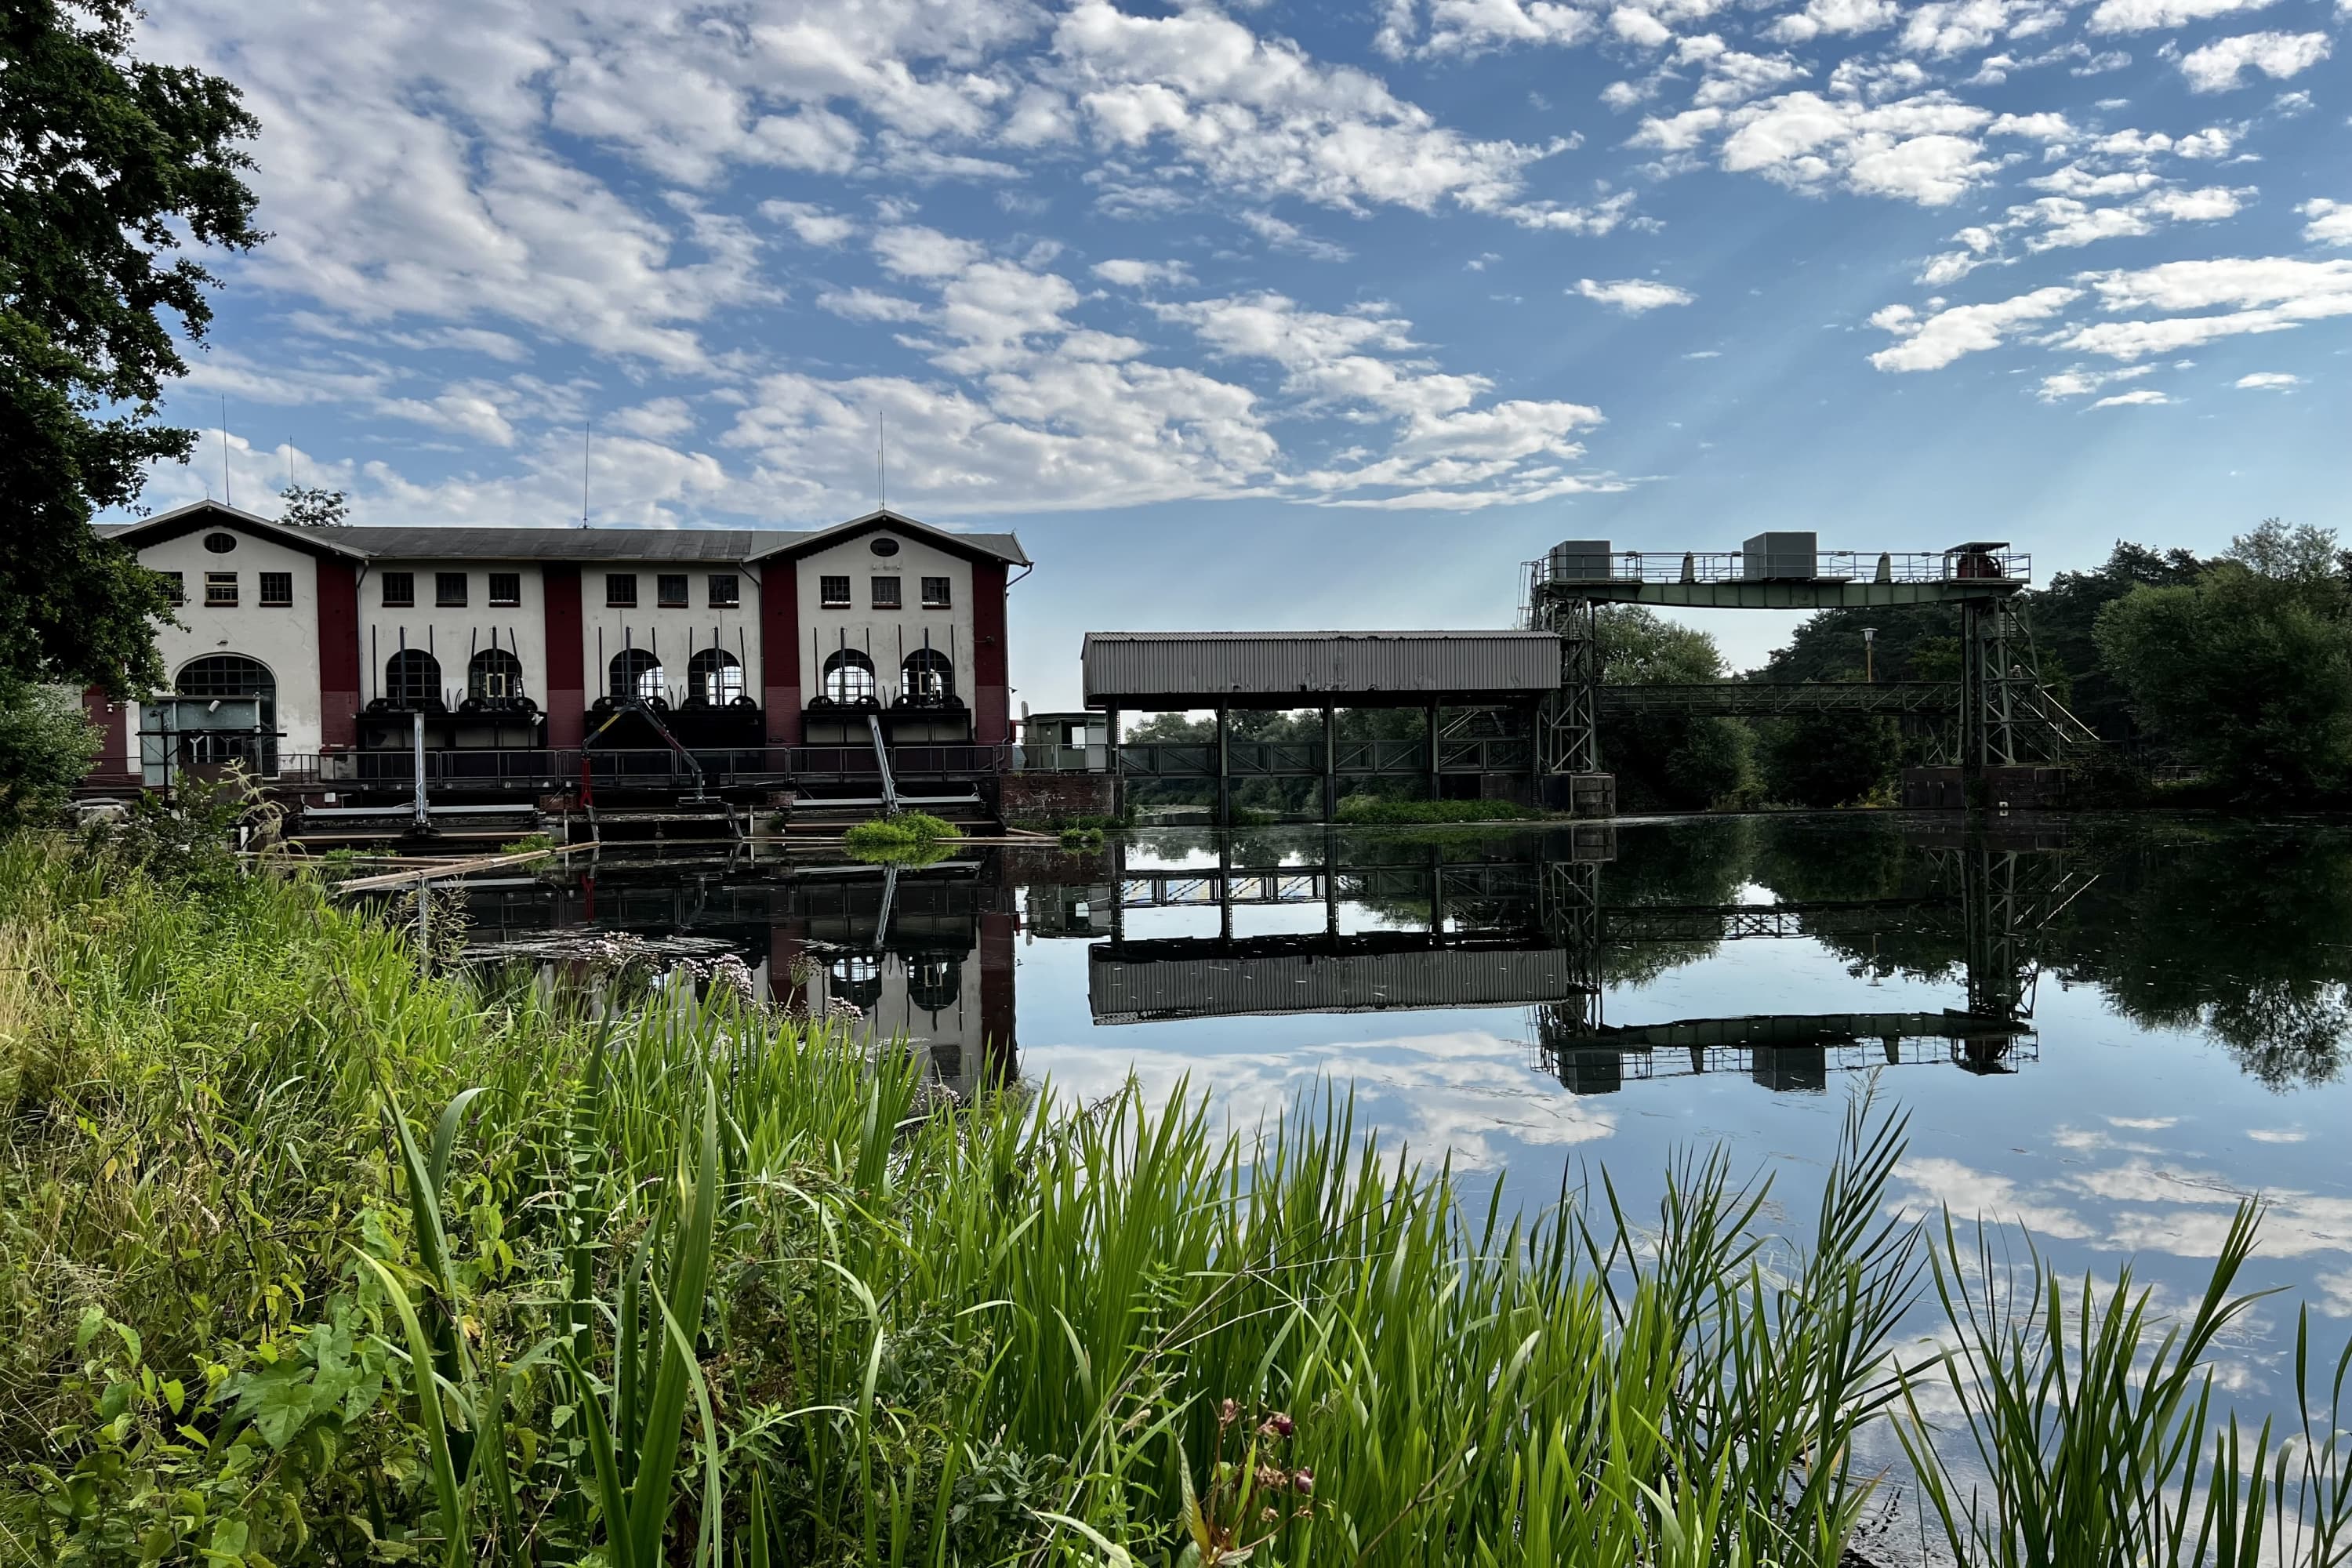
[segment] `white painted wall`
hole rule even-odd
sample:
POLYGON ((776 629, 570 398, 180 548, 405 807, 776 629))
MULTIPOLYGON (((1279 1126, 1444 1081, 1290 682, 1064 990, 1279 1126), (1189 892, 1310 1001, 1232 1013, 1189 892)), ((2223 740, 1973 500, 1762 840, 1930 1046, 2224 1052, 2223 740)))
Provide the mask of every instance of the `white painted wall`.
POLYGON ((921 647, 927 627, 934 648, 952 653, 956 695, 971 707, 975 688, 971 563, 919 540, 887 531, 878 531, 798 558, 796 563, 802 647, 802 705, 823 690, 824 658, 837 649, 845 632, 849 645, 872 654, 881 699, 886 704, 900 691, 901 631, 907 654, 921 647), (901 609, 872 610, 870 579, 877 574, 901 577, 901 609), (927 575, 950 577, 951 604, 947 609, 926 609, 920 604, 920 578, 927 575), (851 605, 845 610, 821 605, 821 578, 829 574, 851 578, 851 605), (871 552, 875 539, 896 538, 899 552, 885 558, 871 552))
POLYGON ((467 695, 468 664, 475 650, 488 647, 495 627, 499 647, 512 648, 522 661, 524 690, 544 708, 547 702, 545 609, 541 563, 420 559, 411 561, 379 558, 367 562, 359 584, 361 693, 362 704, 384 694, 386 666, 403 646, 432 651, 440 665, 443 699, 454 709, 467 695), (467 604, 462 607, 436 605, 436 574, 463 571, 467 577, 467 604), (492 571, 515 573, 520 578, 520 604, 510 607, 489 605, 488 578, 492 571), (410 607, 384 605, 383 580, 387 572, 412 574, 416 604, 410 607))
MULTIPOLYGON (((911 961, 907 954, 889 951, 878 955, 880 991, 864 1026, 878 1042, 898 1039, 923 1047, 931 1058, 933 1069, 952 1088, 967 1095, 976 1089, 984 1060, 985 1033, 982 1013, 982 970, 980 948, 976 945, 955 964, 958 976, 956 999, 937 1012, 916 1006, 910 994, 911 961)), ((840 987, 829 966, 841 956, 809 952, 814 970, 811 988, 818 994, 819 1006, 840 987)))
MULTIPOLYGON (((280 755, 317 753, 322 740, 319 646, 319 614, 316 558, 275 541, 232 527, 208 527, 140 549, 139 560, 152 570, 183 574, 186 601, 176 613, 180 625, 160 626, 157 640, 168 679, 175 682, 182 668, 194 658, 212 654, 242 654, 268 667, 277 682, 276 714, 280 755), (239 602, 235 608, 208 608, 205 603, 205 574, 232 571, 238 574, 239 602), (266 571, 289 573, 292 580, 292 606, 265 608, 259 605, 259 574, 266 571), (217 554, 205 549, 204 539, 215 532, 227 532, 238 542, 233 551, 217 554)), ((142 717, 140 704, 129 707, 125 767, 136 772, 142 717)))
POLYGON ((745 695, 761 700, 761 646, 757 575, 740 564, 589 562, 580 567, 583 673, 588 702, 610 690, 610 661, 628 645, 656 652, 663 666, 669 700, 676 706, 688 696, 687 673, 690 653, 710 647, 714 639, 742 663, 745 695), (684 573, 689 581, 687 608, 660 608, 657 603, 657 576, 663 573, 684 573), (637 578, 638 604, 635 608, 610 607, 606 603, 606 575, 634 573, 637 578), (737 579, 739 605, 731 609, 709 605, 709 576, 730 571, 737 579))

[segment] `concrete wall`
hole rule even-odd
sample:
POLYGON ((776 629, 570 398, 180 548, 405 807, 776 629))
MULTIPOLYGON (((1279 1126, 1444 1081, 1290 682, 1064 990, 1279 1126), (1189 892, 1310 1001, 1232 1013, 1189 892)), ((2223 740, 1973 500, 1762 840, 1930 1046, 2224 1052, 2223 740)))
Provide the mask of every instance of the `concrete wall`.
MULTIPOLYGON (((140 562, 153 570, 182 573, 187 602, 176 612, 180 625, 159 627, 157 642, 168 679, 175 681, 182 668, 195 658, 210 654, 242 654, 268 667, 277 683, 276 712, 280 756, 318 752, 322 741, 319 646, 319 586, 314 556, 236 528, 207 527, 141 549, 140 562), (238 578, 239 602, 236 608, 208 608, 205 603, 205 577, 208 572, 234 572, 238 578), (290 607, 263 607, 258 603, 260 573, 283 571, 292 578, 293 602, 290 607), (227 533, 238 542, 230 552, 213 553, 203 542, 215 532, 227 533)), ((101 759, 100 769, 137 771, 141 707, 133 703, 124 719, 124 756, 101 759)))
POLYGON ((886 704, 900 693, 902 630, 905 654, 921 647, 927 628, 933 647, 952 658, 957 697, 974 706, 979 670, 974 659, 974 563, 908 535, 883 529, 795 559, 800 649, 800 700, 803 707, 823 689, 824 660, 844 642, 872 656, 881 699, 886 704), (901 578, 901 609, 873 610, 870 579, 884 575, 901 578), (924 608, 920 602, 920 579, 926 575, 950 578, 951 605, 946 609, 924 608), (824 606, 820 601, 823 576, 845 575, 851 579, 851 605, 846 608, 824 606), (897 540, 899 552, 887 557, 872 552, 875 541, 897 540))

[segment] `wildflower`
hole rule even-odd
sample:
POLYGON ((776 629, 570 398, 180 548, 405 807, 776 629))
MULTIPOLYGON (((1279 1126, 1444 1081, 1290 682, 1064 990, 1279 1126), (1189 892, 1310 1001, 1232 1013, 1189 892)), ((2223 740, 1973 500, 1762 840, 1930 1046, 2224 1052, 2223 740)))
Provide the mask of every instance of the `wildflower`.
POLYGON ((1302 1467, 1293 1472, 1291 1478, 1292 1489, 1303 1496, 1311 1496, 1314 1485, 1314 1475, 1310 1468, 1302 1467))

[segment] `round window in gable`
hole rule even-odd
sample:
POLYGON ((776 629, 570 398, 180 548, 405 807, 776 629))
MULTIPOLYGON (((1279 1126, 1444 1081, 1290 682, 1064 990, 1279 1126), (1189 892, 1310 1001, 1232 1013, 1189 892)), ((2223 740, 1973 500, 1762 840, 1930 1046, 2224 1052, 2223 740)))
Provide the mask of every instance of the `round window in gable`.
POLYGON ((226 553, 236 549, 237 541, 234 535, 226 531, 215 531, 206 535, 204 540, 204 547, 209 552, 215 553, 226 553))
POLYGON ((893 538, 883 536, 873 540, 870 546, 872 552, 876 556, 885 557, 895 556, 899 551, 899 542, 893 538))

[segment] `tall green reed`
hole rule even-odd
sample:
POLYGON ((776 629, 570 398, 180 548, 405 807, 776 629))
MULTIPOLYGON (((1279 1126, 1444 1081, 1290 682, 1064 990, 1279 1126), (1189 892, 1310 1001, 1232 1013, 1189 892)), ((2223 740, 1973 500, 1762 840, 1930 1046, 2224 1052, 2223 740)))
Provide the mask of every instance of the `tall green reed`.
POLYGON ((36 1461, 0 1482, 0 1542, 56 1563, 332 1563, 391 1554, 446 1563, 887 1563, 1836 1564, 1858 1539, 1885 1478, 1859 1456, 1895 1419, 1948 1541, 1967 1561, 2210 1563, 2338 1561, 2351 1493, 2336 1430, 2215 1432, 2208 1373, 2254 1222, 2247 1215, 2197 1313, 2169 1339, 2125 1279, 2090 1313, 2037 1278, 2031 1318, 1992 1310, 1988 1267, 1887 1215, 1902 1123, 1853 1105, 1806 1236, 1767 1237, 1769 1189, 1737 1179, 1720 1150, 1678 1162, 1654 1214, 1634 1214, 1612 1182, 1532 1214, 1384 1151, 1328 1089, 1265 1129, 1234 1129, 1189 1086, 1156 1107, 1133 1089, 1074 1115, 1043 1096, 932 1106, 910 1057, 674 984, 597 1016, 540 987, 420 979, 397 939, 300 885, 254 880, 187 900, 24 846, 0 847, 0 924, 47 972, 10 995, 53 1071, 16 1093, 0 1183, 0 1342, 12 1345, 0 1433, 36 1461), (1906 1369, 1901 1335, 1928 1262, 1959 1349, 1906 1369), (1958 1403, 1966 1433, 1939 1433, 1925 1413, 1931 1383, 1958 1403))

